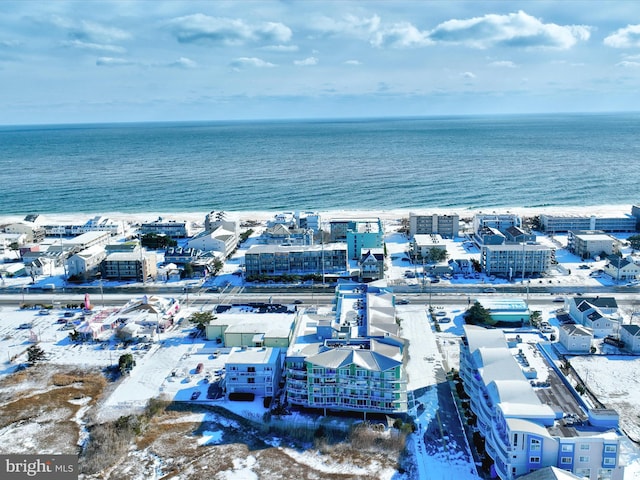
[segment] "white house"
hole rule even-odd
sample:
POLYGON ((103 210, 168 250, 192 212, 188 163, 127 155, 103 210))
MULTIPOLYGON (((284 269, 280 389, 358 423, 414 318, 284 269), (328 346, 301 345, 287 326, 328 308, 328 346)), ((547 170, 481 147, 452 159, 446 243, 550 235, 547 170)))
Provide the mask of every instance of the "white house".
POLYGON ((107 257, 105 249, 102 245, 95 245, 69 257, 66 261, 67 272, 69 276, 76 276, 81 277, 85 280, 94 275, 100 269, 100 263, 107 257))
POLYGON ((219 252, 220 256, 223 260, 228 257, 238 245, 239 238, 236 232, 221 226, 211 231, 205 231, 188 240, 187 247, 197 249, 204 251, 210 251, 219 252))
POLYGON ((569 311, 569 315, 578 323, 592 330, 596 338, 604 337, 612 334, 616 332, 620 323, 620 319, 617 312, 618 308, 615 298, 611 297, 572 297, 568 299, 569 311))
POLYGON ((630 258, 623 258, 620 256, 614 255, 609 257, 607 263, 604 267, 604 272, 616 281, 629 281, 634 280, 640 277, 640 265, 635 264, 630 258))
POLYGON ((271 347, 251 348, 242 347, 232 351, 225 364, 226 374, 225 378, 227 395, 235 393, 250 393, 262 397, 272 397, 276 394, 281 372, 281 366, 280 349, 271 347))
POLYGON ((591 343, 594 336, 592 331, 581 325, 569 324, 571 325, 561 325, 559 328, 559 341, 570 353, 590 353, 591 343))
POLYGON ((640 353, 640 325, 621 325, 619 332, 621 341, 624 342, 624 349, 629 351, 633 353, 640 353))

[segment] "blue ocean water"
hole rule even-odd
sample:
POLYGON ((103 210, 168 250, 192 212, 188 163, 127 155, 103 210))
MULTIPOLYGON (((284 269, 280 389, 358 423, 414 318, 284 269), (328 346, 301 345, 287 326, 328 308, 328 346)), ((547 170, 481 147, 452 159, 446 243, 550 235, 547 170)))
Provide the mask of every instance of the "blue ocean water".
POLYGON ((0 214, 111 212, 182 212, 302 209, 325 210, 346 209, 369 210, 440 208, 465 208, 611 205, 637 203, 640 174, 640 114, 636 113, 448 117, 394 119, 181 123, 36 126, 0 127, 0 214))

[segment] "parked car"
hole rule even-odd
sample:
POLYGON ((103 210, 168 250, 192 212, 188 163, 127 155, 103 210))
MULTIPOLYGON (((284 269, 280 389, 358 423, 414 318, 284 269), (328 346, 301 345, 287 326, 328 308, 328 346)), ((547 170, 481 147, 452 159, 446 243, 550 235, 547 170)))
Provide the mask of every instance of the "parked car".
POLYGON ((409 304, 409 300, 405 298, 401 298, 396 300, 396 304, 400 305, 404 305, 409 304))
POLYGON ((197 367, 196 365, 196 370, 195 370, 197 374, 201 374, 204 368, 204 367, 203 363, 198 363, 197 367))
POLYGON ((199 397, 201 393, 198 389, 197 391, 194 391, 191 396, 191 400, 197 400, 199 397))
POLYGON ((554 302, 559 303, 563 303, 564 301, 564 297, 559 296, 559 297, 554 298, 553 301, 554 302))
POLYGON ((491 287, 489 288, 487 288, 483 289, 483 292, 486 293, 496 293, 496 289, 491 287))

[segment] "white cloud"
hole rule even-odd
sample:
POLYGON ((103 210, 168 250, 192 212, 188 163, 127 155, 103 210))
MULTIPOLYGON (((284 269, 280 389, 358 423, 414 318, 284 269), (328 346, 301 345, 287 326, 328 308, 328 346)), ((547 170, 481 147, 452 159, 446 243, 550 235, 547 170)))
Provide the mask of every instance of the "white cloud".
POLYGON ((262 47, 262 50, 268 51, 279 52, 294 52, 298 51, 299 47, 296 45, 268 45, 264 47, 262 47))
POLYGON ((630 68, 636 68, 640 67, 640 62, 638 62, 625 60, 616 64, 617 67, 630 68))
POLYGON ((131 34, 119 28, 104 26, 95 22, 83 21, 79 24, 72 28, 72 32, 77 38, 86 39, 99 43, 108 43, 122 41, 131 38, 131 34))
POLYGON ((184 57, 180 57, 179 59, 174 62, 170 63, 169 66, 172 67, 189 69, 196 68, 198 64, 194 61, 188 58, 184 57))
POLYGON ((337 19, 325 16, 316 17, 311 20, 310 28, 323 34, 328 35, 335 35, 337 34, 360 38, 368 40, 372 34, 380 28, 381 19, 377 14, 370 17, 358 17, 354 15, 345 15, 344 17, 337 19))
POLYGON ((129 60, 121 58, 107 57, 99 57, 96 61, 96 66, 128 66, 133 65, 136 63, 129 60))
POLYGON ((433 43, 428 37, 428 33, 421 31, 409 22, 396 23, 390 26, 382 28, 374 33, 371 39, 371 44, 378 47, 386 46, 391 47, 416 47, 428 45, 433 43))
POLYGON ((357 60, 348 60, 344 62, 342 62, 346 65, 359 66, 363 63, 357 60))
POLYGON ((112 53, 122 53, 127 52, 125 48, 116 45, 106 44, 102 44, 89 42, 85 42, 80 40, 71 40, 62 42, 62 46, 94 51, 100 51, 112 53))
POLYGON ((178 41, 182 43, 203 42, 221 43, 227 45, 240 45, 249 42, 286 43, 291 39, 292 33, 289 27, 281 23, 267 22, 255 25, 248 24, 242 20, 218 17, 212 17, 200 13, 171 19, 169 23, 178 41))
POLYGON ((568 49, 574 46, 578 41, 587 40, 590 36, 590 27, 581 25, 567 25, 563 26, 552 23, 544 23, 540 20, 522 11, 505 15, 490 14, 463 20, 454 19, 446 21, 440 24, 428 34, 428 39, 434 42, 455 44, 484 49, 493 46, 506 46, 530 48, 543 48, 568 49))
POLYGON ((628 25, 627 27, 619 29, 615 32, 604 39, 604 44, 611 47, 618 48, 635 48, 640 47, 640 25, 628 25))
POLYGON ((240 57, 233 60, 230 64, 231 67, 237 70, 241 69, 245 67, 266 68, 274 67, 277 65, 274 64, 255 57, 240 57))
POLYGON ((463 78, 470 79, 475 79, 476 77, 477 76, 473 73, 468 71, 461 74, 463 78))
POLYGON ((516 68, 517 66, 514 62, 510 61, 494 61, 488 64, 488 65, 492 67, 505 68, 516 68))
POLYGON ((317 64, 319 60, 315 57, 309 57, 302 60, 297 60, 292 63, 297 66, 312 66, 317 64))

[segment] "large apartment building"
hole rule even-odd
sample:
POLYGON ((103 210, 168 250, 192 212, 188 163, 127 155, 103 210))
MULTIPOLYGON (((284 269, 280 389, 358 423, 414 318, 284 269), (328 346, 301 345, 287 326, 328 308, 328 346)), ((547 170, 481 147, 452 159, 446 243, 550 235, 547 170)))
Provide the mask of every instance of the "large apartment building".
MULTIPOLYGON (((485 450, 493 460, 496 475, 503 480, 510 480, 542 468, 552 466, 567 470, 581 478, 593 480, 623 480, 624 468, 620 461, 621 441, 623 437, 618 428, 618 416, 616 411, 588 406, 551 361, 545 361, 545 371, 532 370, 524 350, 520 348, 517 354, 511 352, 509 341, 501 330, 465 325, 465 335, 461 341, 460 372, 465 392, 470 396, 470 407, 477 419, 475 425, 485 441, 485 450)), ((547 358, 543 348, 537 348, 530 356, 547 358)), ((513 351, 522 344, 515 344, 513 351)))
POLYGON ((459 232, 459 215, 455 214, 447 214, 443 215, 433 214, 418 214, 410 211, 409 216, 409 236, 413 238, 416 235, 426 235, 437 234, 445 238, 454 238, 458 236, 459 232))
POLYGON ((294 343, 289 347, 285 361, 286 388, 288 402, 294 406, 335 411, 347 410, 368 413, 396 414, 407 412, 407 379, 405 369, 405 341, 397 336, 398 332, 392 294, 384 289, 365 284, 342 284, 336 288, 336 312, 333 318, 299 322, 294 343), (309 342, 309 338, 316 338, 316 342, 309 342))
POLYGON ((355 260, 360 258, 364 250, 379 248, 383 248, 384 242, 384 229, 381 219, 376 218, 374 219, 362 219, 352 220, 332 219, 330 222, 330 237, 332 242, 345 242, 347 246, 348 259, 355 260))
POLYGON ((541 274, 547 272, 551 268, 555 255, 554 249, 544 245, 524 243, 522 244, 482 245, 480 262, 483 270, 487 275, 494 275, 511 279, 522 277, 528 277, 534 274, 541 274))
POLYGON ((263 275, 304 274, 308 273, 323 274, 345 274, 348 270, 347 245, 340 243, 317 245, 254 245, 245 253, 245 262, 246 276, 263 275))

